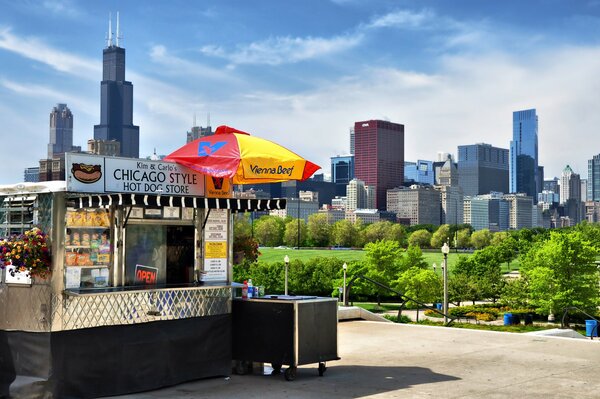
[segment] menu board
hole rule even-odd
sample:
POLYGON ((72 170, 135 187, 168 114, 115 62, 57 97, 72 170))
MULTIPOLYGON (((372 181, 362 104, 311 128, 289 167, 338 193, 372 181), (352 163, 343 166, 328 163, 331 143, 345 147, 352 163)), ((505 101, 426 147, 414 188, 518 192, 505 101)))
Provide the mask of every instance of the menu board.
POLYGON ((204 230, 204 272, 203 281, 226 281, 228 276, 228 231, 229 211, 224 209, 211 209, 206 222, 204 230))

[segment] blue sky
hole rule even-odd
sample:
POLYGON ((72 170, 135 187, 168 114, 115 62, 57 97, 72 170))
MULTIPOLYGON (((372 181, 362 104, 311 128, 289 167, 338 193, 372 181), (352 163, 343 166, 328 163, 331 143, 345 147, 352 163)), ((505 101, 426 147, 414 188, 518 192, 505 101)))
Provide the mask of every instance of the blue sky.
POLYGON ((405 1, 317 0, 289 1, 152 1, 0 0, 0 134, 4 145, 0 146, 0 184, 22 181, 23 168, 35 165, 47 152, 49 112, 56 103, 67 103, 74 115, 74 144, 84 147, 93 134, 93 125, 99 123, 102 53, 108 28, 108 12, 120 12, 122 43, 127 52, 127 79, 134 84, 134 123, 140 126, 141 155, 167 154, 185 143, 185 132, 192 126, 194 112, 200 125, 205 126, 209 111, 213 128, 223 123, 280 143, 329 170, 329 157, 349 152, 348 130, 356 120, 383 119, 405 124, 405 160, 434 159, 438 151, 456 153, 458 145, 483 142, 508 149, 512 133, 512 110, 536 108, 539 116, 539 162, 546 167, 546 178, 559 175, 566 164, 587 178, 587 161, 600 150, 600 0, 580 1, 405 1))

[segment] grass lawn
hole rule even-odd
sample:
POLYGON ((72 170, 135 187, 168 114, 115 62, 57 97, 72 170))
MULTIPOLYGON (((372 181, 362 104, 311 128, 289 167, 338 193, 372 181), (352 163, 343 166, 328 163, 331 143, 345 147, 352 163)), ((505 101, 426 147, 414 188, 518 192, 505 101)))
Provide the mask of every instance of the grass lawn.
MULTIPOLYGON (((283 262, 285 255, 288 255, 291 261, 298 259, 304 261, 318 257, 324 257, 337 258, 348 263, 355 261, 359 261, 363 260, 366 254, 364 250, 335 250, 323 249, 319 250, 307 249, 299 249, 301 250, 292 249, 264 247, 259 247, 260 254, 258 260, 261 262, 271 263, 278 262, 283 262)), ((427 264, 431 266, 436 262, 436 271, 441 274, 441 265, 443 261, 443 254, 435 252, 423 252, 423 256, 427 264)), ((469 253, 458 253, 451 252, 448 257, 449 270, 452 270, 459 255, 470 256, 469 253)), ((514 261, 511 266, 515 265, 514 261)))
POLYGON ((365 252, 361 250, 323 250, 303 249, 299 250, 295 249, 274 248, 266 247, 260 247, 258 251, 262 254, 257 258, 261 262, 271 263, 278 262, 283 262, 285 255, 288 255, 291 261, 299 259, 303 261, 303 262, 313 258, 321 257, 336 258, 348 263, 355 261, 362 261, 365 255, 365 252))

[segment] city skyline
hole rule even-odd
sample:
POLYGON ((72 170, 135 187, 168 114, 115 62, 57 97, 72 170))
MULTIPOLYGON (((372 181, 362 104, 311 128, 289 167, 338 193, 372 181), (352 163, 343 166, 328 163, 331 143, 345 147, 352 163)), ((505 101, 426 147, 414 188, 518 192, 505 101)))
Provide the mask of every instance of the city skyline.
POLYGON ((45 156, 47 139, 47 110, 57 103, 67 103, 74 115, 74 144, 84 147, 100 117, 100 96, 98 90, 102 68, 101 50, 106 43, 108 14, 120 11, 124 47, 128 50, 128 78, 137 85, 132 117, 140 129, 140 156, 170 152, 184 143, 194 115, 210 114, 213 125, 228 124, 284 145, 320 165, 327 174, 330 157, 348 153, 348 130, 356 120, 382 119, 405 125, 405 160, 433 160, 438 150, 456 155, 458 146, 481 142, 508 149, 512 134, 511 115, 516 110, 535 108, 539 117, 539 164, 544 165, 546 178, 558 176, 567 163, 584 178, 588 160, 600 150, 600 138, 595 133, 600 121, 596 91, 600 61, 600 2, 507 2, 488 4, 472 1, 446 3, 442 1, 368 3, 355 0, 317 1, 292 5, 272 1, 188 3, 84 2, 59 0, 40 2, 1 2, 4 12, 0 19, 0 116, 3 122, 1 135, 9 144, 0 149, 4 167, 0 170, 0 184, 21 182, 23 170, 45 156), (18 155, 26 147, 31 159, 18 155))

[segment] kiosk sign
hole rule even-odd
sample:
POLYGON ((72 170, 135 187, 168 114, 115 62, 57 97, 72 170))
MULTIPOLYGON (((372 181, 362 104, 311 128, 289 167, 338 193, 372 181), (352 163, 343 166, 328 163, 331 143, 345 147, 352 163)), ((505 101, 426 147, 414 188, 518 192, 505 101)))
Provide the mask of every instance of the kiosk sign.
POLYGON ((66 153, 67 190, 72 191, 98 193, 111 192, 138 194, 177 195, 188 196, 204 196, 204 176, 198 172, 176 163, 125 158, 107 157, 84 154, 66 153))
POLYGON ((135 284, 137 285, 141 284, 142 285, 153 285, 157 284, 158 272, 158 268, 137 264, 136 263, 135 272, 135 284))

